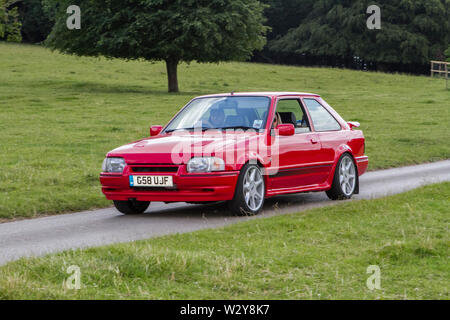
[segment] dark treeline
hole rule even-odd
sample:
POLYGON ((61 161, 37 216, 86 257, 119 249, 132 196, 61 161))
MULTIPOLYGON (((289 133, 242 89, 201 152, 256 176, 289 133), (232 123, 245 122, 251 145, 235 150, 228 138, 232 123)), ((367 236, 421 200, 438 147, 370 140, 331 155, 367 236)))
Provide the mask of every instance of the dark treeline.
POLYGON ((392 72, 403 72, 420 74, 429 73, 429 60, 446 60, 445 51, 450 45, 450 0, 379 0, 375 1, 357 0, 264 0, 270 6, 265 10, 269 25, 273 28, 272 33, 268 35, 268 44, 263 51, 256 54, 252 60, 263 62, 305 65, 320 65, 392 72), (381 12, 381 30, 368 30, 366 22, 370 15, 366 13, 368 7, 373 4, 379 5, 381 12))
MULTIPOLYGON (((374 1, 358 0, 262 0, 267 6, 265 13, 267 20, 266 24, 272 28, 267 37, 267 44, 262 51, 255 52, 252 61, 270 63, 315 66, 326 66, 341 67, 364 70, 373 70, 422 74, 429 73, 429 60, 446 60, 445 52, 450 45, 450 0, 380 0, 374 1), (366 12, 368 5, 377 4, 381 9, 381 30, 368 30, 366 23, 369 16, 366 12)), ((22 38, 24 42, 36 43, 45 40, 52 27, 52 17, 45 14, 40 0, 20 0, 14 2, 20 13, 22 38)))

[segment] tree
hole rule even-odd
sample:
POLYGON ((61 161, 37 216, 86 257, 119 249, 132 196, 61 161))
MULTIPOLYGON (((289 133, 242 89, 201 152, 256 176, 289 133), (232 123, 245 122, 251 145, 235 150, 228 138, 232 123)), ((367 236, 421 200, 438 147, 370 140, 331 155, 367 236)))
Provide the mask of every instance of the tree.
POLYGON ((308 15, 299 26, 289 31, 284 36, 269 43, 269 49, 275 52, 334 57, 343 60, 351 60, 357 57, 364 60, 380 64, 428 64, 430 59, 441 58, 450 38, 450 0, 380 0, 376 2, 381 7, 381 30, 369 30, 366 25, 367 18, 366 9, 374 2, 367 0, 356 1, 342 0, 317 0, 308 15))
POLYGON ((255 49, 261 49, 265 43, 265 34, 268 29, 264 24, 263 5, 256 0, 97 0, 43 0, 46 10, 56 10, 55 24, 46 42, 49 47, 65 53, 87 56, 102 56, 129 59, 161 60, 166 61, 169 92, 178 92, 177 66, 182 61, 215 62, 231 60, 243 60, 249 58, 255 49), (66 12, 67 6, 76 4, 81 8, 81 30, 69 30, 66 25, 66 20, 69 16, 66 12))
POLYGON ((16 3, 15 1, 7 0, 0 0, 0 39, 3 39, 9 42, 21 42, 22 39, 20 31, 21 29, 21 24, 19 20, 19 16, 17 7, 15 7, 16 3))
POLYGON ((44 13, 41 2, 40 0, 22 0, 22 4, 19 9, 20 19, 22 25, 21 30, 24 42, 28 42, 35 43, 44 41, 46 39, 52 28, 53 24, 48 15, 44 13))
POLYGON ((448 47, 448 48, 445 52, 447 59, 448 62, 450 62, 450 43, 448 47))
POLYGON ((269 40, 278 38, 286 34, 289 30, 289 29, 298 27, 307 16, 310 11, 311 11, 316 0, 262 0, 262 2, 268 5, 265 11, 265 15, 267 18, 267 23, 271 28, 271 32, 268 33, 268 38, 269 40))
POLYGON ((4 37, 6 29, 6 9, 5 0, 0 0, 0 39, 2 39, 4 37))

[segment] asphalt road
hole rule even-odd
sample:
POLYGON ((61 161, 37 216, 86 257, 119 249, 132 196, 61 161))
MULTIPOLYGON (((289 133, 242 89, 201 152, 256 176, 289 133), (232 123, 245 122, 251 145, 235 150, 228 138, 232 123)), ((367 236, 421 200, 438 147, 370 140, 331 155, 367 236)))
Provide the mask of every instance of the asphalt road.
MULTIPOLYGON (((302 211, 311 208, 335 204, 336 202, 328 200, 324 192, 274 197, 266 200, 263 212, 255 217, 235 217, 231 215, 223 204, 213 205, 190 205, 183 203, 172 204, 152 203, 145 214, 136 216, 126 216, 122 215, 112 208, 61 215, 4 223, 0 224, 0 265, 27 256, 38 256, 53 252, 76 248, 81 248, 150 238, 168 234, 189 232, 202 229, 219 227, 240 221, 302 211)), ((360 178, 360 194, 353 199, 370 199, 403 192, 423 185, 450 180, 450 160, 435 163, 371 172, 367 173, 360 178)))

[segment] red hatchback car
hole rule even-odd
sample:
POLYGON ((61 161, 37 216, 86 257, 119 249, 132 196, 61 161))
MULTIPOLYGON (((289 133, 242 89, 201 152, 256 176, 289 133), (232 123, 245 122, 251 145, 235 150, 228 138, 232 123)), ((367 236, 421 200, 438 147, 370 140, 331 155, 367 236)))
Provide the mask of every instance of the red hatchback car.
POLYGON ((264 92, 260 93, 234 93, 203 96, 195 98, 182 108, 166 126, 151 126, 150 137, 120 147, 108 153, 103 163, 100 179, 102 191, 109 200, 113 200, 116 208, 125 215, 143 213, 152 201, 200 203, 227 201, 231 210, 236 213, 250 215, 256 214, 262 209, 265 198, 283 194, 317 191, 325 191, 330 199, 347 199, 360 190, 358 177, 366 171, 369 159, 365 154, 365 141, 362 131, 352 129, 360 125, 355 122, 347 122, 318 95, 306 93, 264 92))

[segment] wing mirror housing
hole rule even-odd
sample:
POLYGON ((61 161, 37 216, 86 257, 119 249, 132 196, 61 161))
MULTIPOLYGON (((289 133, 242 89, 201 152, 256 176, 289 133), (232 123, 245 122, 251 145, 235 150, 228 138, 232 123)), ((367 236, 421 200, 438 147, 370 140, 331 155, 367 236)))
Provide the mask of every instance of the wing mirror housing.
POLYGON ((150 136, 156 136, 162 131, 163 127, 160 125, 154 125, 150 127, 150 136))
POLYGON ((351 130, 354 128, 356 128, 360 127, 360 123, 358 122, 348 122, 348 124, 351 130))
POLYGON ((293 124, 281 124, 276 127, 276 130, 280 136, 291 136, 295 134, 295 128, 293 124))

